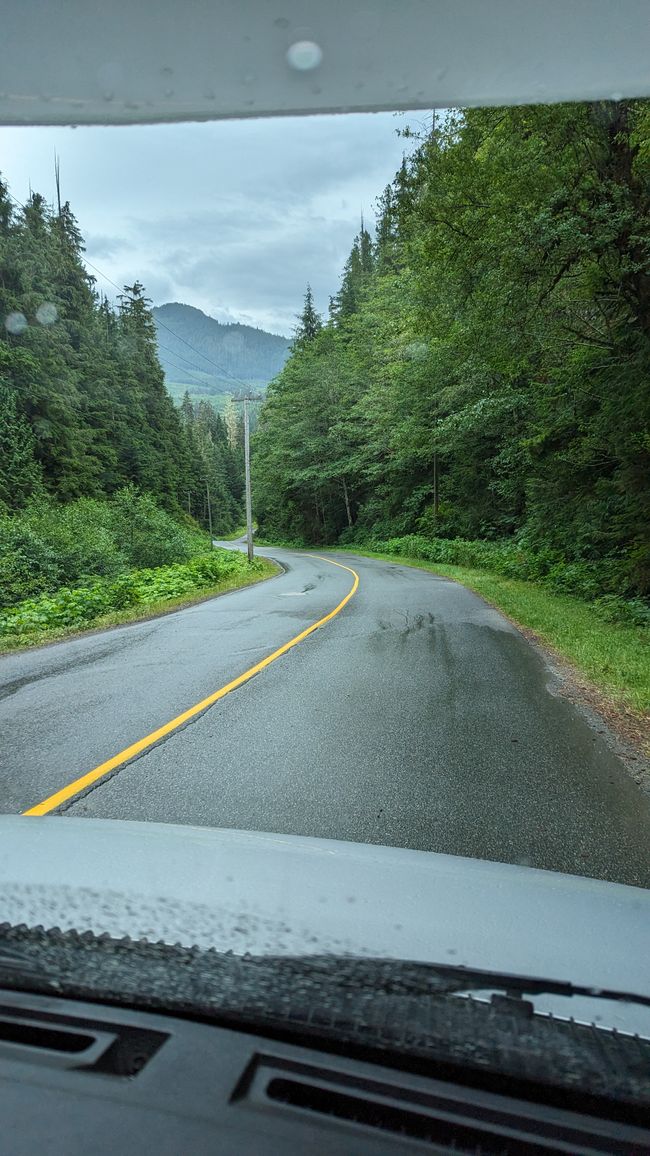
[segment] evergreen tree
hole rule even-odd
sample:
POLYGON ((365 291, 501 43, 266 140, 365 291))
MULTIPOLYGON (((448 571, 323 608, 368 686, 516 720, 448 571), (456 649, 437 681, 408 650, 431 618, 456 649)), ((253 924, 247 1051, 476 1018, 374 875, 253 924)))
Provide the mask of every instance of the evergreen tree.
POLYGON ((17 399, 13 390, 0 379, 0 459, 2 466, 0 473, 0 511, 4 509, 11 511, 20 509, 26 501, 38 489, 40 474, 34 452, 34 438, 28 422, 18 410, 17 399))
POLYGON ((604 564, 611 590, 650 591, 650 297, 650 101, 621 101, 590 104, 468 110, 449 112, 422 135, 380 200, 375 245, 362 228, 347 259, 328 325, 307 345, 298 345, 268 394, 254 446, 261 530, 310 541, 329 541, 351 533, 382 538, 416 532, 453 537, 514 539, 547 561, 604 564))
POLYGON ((303 311, 298 320, 298 324, 294 332, 295 334, 293 345, 294 349, 302 344, 313 340, 321 330, 322 326, 322 319, 314 307, 312 290, 308 283, 305 295, 303 311))

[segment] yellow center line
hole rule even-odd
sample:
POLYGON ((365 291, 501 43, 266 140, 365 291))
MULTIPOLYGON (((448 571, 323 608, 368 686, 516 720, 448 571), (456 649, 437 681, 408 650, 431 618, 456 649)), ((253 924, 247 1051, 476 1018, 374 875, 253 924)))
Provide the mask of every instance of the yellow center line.
POLYGON ((242 685, 336 616, 355 594, 359 584, 359 576, 353 569, 331 559, 312 554, 307 557, 317 558, 347 571, 353 575, 354 581, 350 591, 333 610, 259 662, 230 682, 154 731, 142 738, 36 805, 23 812, 26 816, 42 816, 52 811, 136 756, 198 715, 231 692, 242 685))

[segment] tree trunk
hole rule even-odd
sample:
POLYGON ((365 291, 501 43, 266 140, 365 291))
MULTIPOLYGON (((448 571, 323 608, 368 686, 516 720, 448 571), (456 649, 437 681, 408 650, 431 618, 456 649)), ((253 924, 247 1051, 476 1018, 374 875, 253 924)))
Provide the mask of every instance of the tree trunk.
POLYGON ((352 527, 353 523, 351 512, 348 489, 345 477, 342 477, 342 484, 348 524, 348 527, 352 527))

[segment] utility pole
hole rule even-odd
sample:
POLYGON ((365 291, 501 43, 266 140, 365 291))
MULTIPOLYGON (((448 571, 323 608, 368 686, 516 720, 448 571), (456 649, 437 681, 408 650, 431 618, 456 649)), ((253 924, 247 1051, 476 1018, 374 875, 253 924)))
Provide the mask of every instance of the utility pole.
POLYGON ((208 517, 210 541, 210 549, 213 550, 213 535, 212 522, 211 501, 209 483, 206 478, 206 491, 207 499, 208 517))
POLYGON ((249 402, 265 400, 261 395, 246 395, 242 398, 234 399, 243 401, 244 407, 244 445, 245 467, 245 493, 247 536, 247 551, 248 561, 252 562, 254 557, 253 538, 252 511, 251 479, 250 470, 250 440, 249 417, 249 402))
POLYGON ((254 554, 253 547, 252 504, 250 466, 250 442, 248 397, 244 397, 244 440, 245 462, 245 496, 246 512, 247 534, 247 552, 249 564, 253 561, 254 554))

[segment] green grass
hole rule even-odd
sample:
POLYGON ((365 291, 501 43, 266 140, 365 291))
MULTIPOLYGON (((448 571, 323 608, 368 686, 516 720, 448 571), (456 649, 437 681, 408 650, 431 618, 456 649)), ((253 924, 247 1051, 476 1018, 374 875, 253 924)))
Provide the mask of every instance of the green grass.
POLYGON ((0 653, 9 653, 75 637, 95 631, 159 616, 208 599, 264 580, 278 574, 278 565, 266 559, 256 557, 254 567, 228 574, 192 590, 171 596, 154 597, 122 609, 114 609, 94 617, 84 622, 66 626, 48 626, 17 634, 6 633, 0 637, 0 653))
POLYGON ((334 549, 391 562, 396 562, 423 569, 460 582, 502 611, 518 625, 533 631, 540 641, 569 662, 615 705, 625 708, 646 719, 650 714, 650 639, 647 631, 637 627, 604 621, 595 607, 574 597, 556 594, 533 583, 507 578, 484 571, 449 565, 443 565, 391 554, 383 554, 352 547, 334 549))

